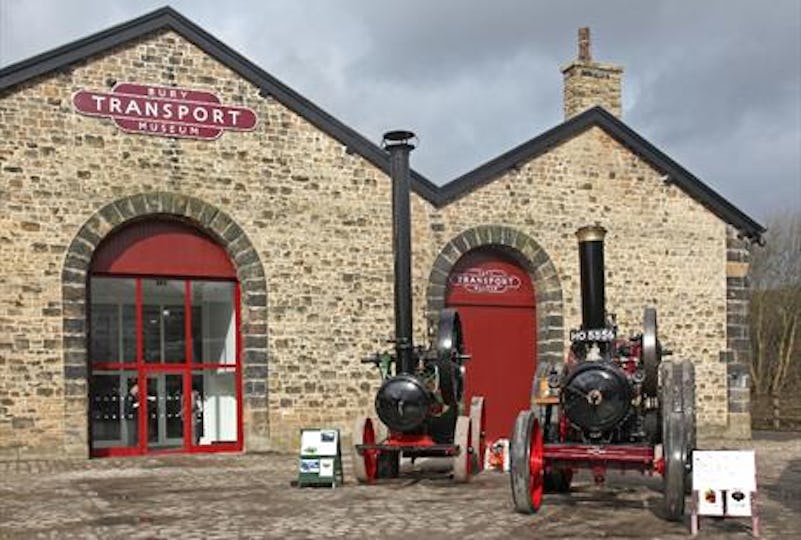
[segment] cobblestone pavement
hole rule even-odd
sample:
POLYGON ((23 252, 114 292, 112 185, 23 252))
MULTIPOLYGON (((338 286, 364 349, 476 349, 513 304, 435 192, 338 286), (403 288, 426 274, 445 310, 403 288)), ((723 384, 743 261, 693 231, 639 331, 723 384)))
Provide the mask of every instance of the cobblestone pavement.
MULTIPOLYGON (((289 455, 222 455, 217 454, 96 460, 0 463, 0 538, 395 538, 510 538, 686 538, 689 523, 668 523, 659 517, 661 498, 659 478, 611 473, 607 485, 597 489, 587 475, 580 475, 569 495, 546 495, 541 512, 533 517, 513 513, 507 474, 484 472, 467 485, 456 485, 443 476, 410 476, 377 486, 359 486, 352 481, 348 456, 345 460, 347 485, 334 489, 289 487, 295 476, 296 457, 289 455)), ((801 434, 783 435, 760 434, 756 440, 741 443, 705 441, 701 448, 757 448, 763 538, 801 538, 801 434)), ((700 538, 749 538, 750 520, 709 520, 704 523, 700 538)))

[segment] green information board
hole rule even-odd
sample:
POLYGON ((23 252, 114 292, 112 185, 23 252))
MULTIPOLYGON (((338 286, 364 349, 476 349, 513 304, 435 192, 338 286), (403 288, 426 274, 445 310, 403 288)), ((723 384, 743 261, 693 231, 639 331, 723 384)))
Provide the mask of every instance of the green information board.
POLYGON ((324 486, 335 487, 344 483, 339 429, 314 429, 301 429, 301 443, 299 461, 298 487, 310 486, 324 486))

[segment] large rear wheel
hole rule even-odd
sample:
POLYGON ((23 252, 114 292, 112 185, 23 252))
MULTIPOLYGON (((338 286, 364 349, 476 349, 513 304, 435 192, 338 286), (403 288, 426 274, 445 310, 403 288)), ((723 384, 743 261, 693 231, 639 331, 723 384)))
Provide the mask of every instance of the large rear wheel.
POLYGON ((473 460, 473 472, 477 473, 483 470, 486 448, 485 418, 484 397, 474 396, 471 401, 470 417, 471 425, 471 444, 473 460))
POLYGON ((542 433, 536 415, 532 410, 521 411, 516 420, 511 442, 511 470, 510 477, 514 504, 516 511, 528 514, 537 512, 541 506, 544 487, 543 460, 543 442, 542 433))
POLYGON ((655 308, 649 307, 644 310, 642 345, 642 357, 645 375, 642 385, 642 389, 645 394, 650 397, 656 397, 658 388, 659 366, 661 359, 661 348, 658 339, 657 313, 655 308))
POLYGON ((463 416, 459 416, 457 419, 454 438, 454 444, 458 445, 460 451, 453 457, 453 477, 456 482, 465 483, 470 480, 473 459, 471 449, 471 421, 469 417, 463 416))
MULTIPOLYGON (((692 453, 697 445, 696 425, 695 392, 695 372, 694 365, 691 360, 685 359, 682 363, 682 397, 683 411, 687 434, 687 459, 691 464, 692 458, 692 453)), ((691 467, 687 467, 687 472, 685 486, 685 492, 689 495, 692 488, 692 474, 691 467)))
POLYGON ((683 411, 688 429, 688 448, 694 449, 696 445, 696 436, 695 391, 695 369, 692 360, 684 359, 681 365, 682 373, 682 399, 683 411))
POLYGON ((457 311, 451 308, 441 310, 438 326, 436 346, 438 358, 447 359, 458 363, 459 356, 464 353, 464 346, 461 322, 457 311))
POLYGON ((462 366, 464 347, 461 322, 457 311, 451 308, 445 308, 440 314, 436 342, 437 358, 435 362, 438 368, 440 380, 440 389, 443 400, 448 406, 457 406, 462 399, 464 386, 462 366))
POLYGON ((687 428, 682 414, 670 411, 665 418, 665 434, 663 446, 665 465, 663 480, 665 513, 667 518, 672 521, 678 521, 682 519, 684 513, 685 497, 685 489, 687 466, 687 428))
POLYGON ((668 519, 677 521, 682 518, 684 511, 684 500, 688 475, 689 437, 685 407, 684 371, 682 363, 666 360, 660 364, 660 402, 661 424, 664 464, 663 481, 665 514, 668 519))
POLYGON ((681 366, 670 360, 662 361, 659 367, 659 377, 660 381, 659 398, 659 405, 661 413, 662 422, 663 440, 665 435, 665 421, 670 412, 683 413, 682 373, 681 366))

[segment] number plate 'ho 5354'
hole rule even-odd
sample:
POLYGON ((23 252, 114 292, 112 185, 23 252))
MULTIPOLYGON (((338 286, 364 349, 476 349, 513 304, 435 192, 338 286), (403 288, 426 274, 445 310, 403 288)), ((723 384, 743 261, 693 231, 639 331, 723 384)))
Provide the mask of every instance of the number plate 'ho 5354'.
POLYGON ((570 330, 570 338, 571 342, 612 342, 616 337, 616 331, 612 328, 598 328, 600 329, 578 330, 570 330))

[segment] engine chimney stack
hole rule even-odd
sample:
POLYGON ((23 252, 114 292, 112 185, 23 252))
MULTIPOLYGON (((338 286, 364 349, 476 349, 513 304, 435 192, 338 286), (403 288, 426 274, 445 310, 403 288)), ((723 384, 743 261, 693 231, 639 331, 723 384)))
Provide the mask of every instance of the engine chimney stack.
POLYGON ((392 197, 393 219, 394 285, 395 327, 396 353, 397 357, 396 374, 414 372, 413 349, 412 298, 411 287, 411 230, 410 207, 410 178, 409 155, 414 146, 410 141, 415 137, 414 133, 407 131, 391 131, 384 134, 383 145, 389 153, 390 174, 393 185, 392 197))
POLYGON ((604 255, 604 238, 607 231, 602 227, 597 225, 581 227, 576 233, 579 243, 580 274, 582 306, 582 330, 606 328, 605 306, 605 278, 604 255))

